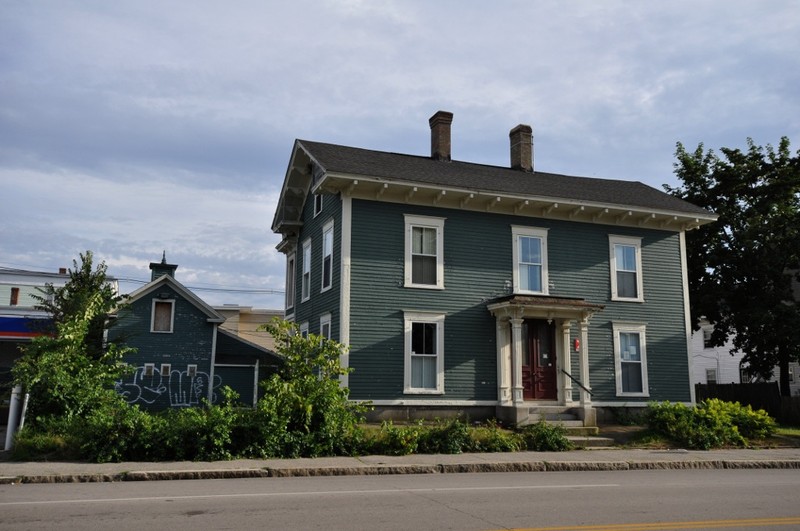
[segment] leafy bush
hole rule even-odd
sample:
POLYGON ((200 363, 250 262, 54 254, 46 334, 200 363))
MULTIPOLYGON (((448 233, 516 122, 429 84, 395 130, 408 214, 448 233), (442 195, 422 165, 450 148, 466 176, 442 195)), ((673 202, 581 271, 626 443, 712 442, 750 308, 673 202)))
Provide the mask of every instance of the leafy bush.
POLYGON ((386 421, 382 423, 380 432, 377 438, 373 443, 371 451, 378 454, 389 455, 410 455, 418 452, 420 440, 422 439, 425 429, 421 421, 415 424, 397 426, 390 421, 386 421))
POLYGON ((18 461, 41 461, 64 460, 76 460, 80 458, 77 442, 73 440, 71 436, 55 433, 44 432, 26 427, 15 434, 15 443, 11 453, 11 458, 18 461))
POLYGON ((565 451, 573 449, 572 443, 566 438, 566 428, 558 424, 549 424, 543 421, 539 421, 538 423, 525 426, 520 432, 524 448, 531 451, 565 451))
POLYGON ((459 454, 472 449, 472 442, 469 427, 467 423, 457 418, 444 421, 437 421, 434 425, 429 426, 422 432, 418 447, 418 452, 428 454, 459 454))
POLYGON ((523 446, 523 442, 519 434, 501 428, 494 419, 487 422, 485 426, 480 426, 473 428, 471 434, 473 451, 482 452, 512 452, 519 451, 523 446))
POLYGON ((747 438, 763 438, 773 434, 776 424, 763 410, 753 411, 750 406, 744 407, 737 403, 730 403, 715 399, 710 399, 693 408, 677 403, 664 402, 650 404, 646 414, 647 425, 653 430, 667 437, 677 443, 693 449, 707 449, 733 445, 740 446, 747 444, 747 438))

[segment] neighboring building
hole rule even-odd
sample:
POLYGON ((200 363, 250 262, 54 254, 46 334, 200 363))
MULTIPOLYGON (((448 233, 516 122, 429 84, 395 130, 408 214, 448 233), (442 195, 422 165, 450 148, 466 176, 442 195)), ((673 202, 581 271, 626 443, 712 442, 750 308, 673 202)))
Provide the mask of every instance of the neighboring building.
POLYGON ((219 326, 224 330, 232 333, 245 340, 260 346, 271 351, 275 351, 275 340, 266 330, 259 330, 260 326, 270 323, 275 317, 284 318, 283 310, 260 309, 244 306, 226 304, 227 305, 213 307, 226 320, 219 326))
MULTIPOLYGON (((718 347, 711 346, 710 341, 714 326, 703 318, 700 322, 700 329, 692 333, 690 348, 693 364, 692 383, 697 384, 722 384, 760 382, 764 380, 748 372, 747 364, 743 364, 744 353, 736 352, 732 355, 733 344, 731 338, 722 346, 718 347)), ((800 364, 791 361, 788 368, 789 372, 790 391, 792 396, 800 396, 800 382, 798 378, 800 374, 800 364)), ((774 382, 779 382, 779 368, 775 367, 772 378, 767 381, 774 382)))
POLYGON ((371 400, 379 417, 466 414, 476 417, 495 416, 518 424, 531 421, 536 408, 572 408, 591 426, 597 407, 645 406, 649 400, 693 401, 688 345, 690 337, 684 232, 717 218, 712 213, 640 183, 549 174, 533 170, 532 128, 521 124, 510 132, 511 168, 452 161, 450 133, 452 114, 440 111, 431 118, 431 157, 413 156, 300 140, 295 142, 271 229, 284 237, 277 249, 287 256, 286 315, 304 331, 331 337, 349 346, 341 361, 354 371, 342 380, 355 400, 371 400))
POLYGON ((62 269, 57 273, 42 272, 5 268, 0 268, 0 404, 7 400, 10 392, 11 369, 21 354, 20 347, 30 342, 32 338, 41 335, 49 322, 48 314, 34 308, 38 303, 33 296, 42 294, 39 290, 50 284, 56 287, 62 287, 69 279, 66 269, 62 269))
POLYGON ((136 352, 126 355, 125 361, 135 366, 135 372, 117 383, 117 389, 129 403, 153 410, 201 405, 203 399, 218 404, 221 386, 228 386, 235 390, 244 404, 255 404, 258 396, 258 381, 273 373, 280 360, 273 352, 222 328, 225 318, 175 279, 176 265, 167 263, 164 257, 160 263, 151 263, 152 280, 129 295, 115 317, 115 323, 109 330, 109 340, 121 339, 126 346, 134 347, 136 352))

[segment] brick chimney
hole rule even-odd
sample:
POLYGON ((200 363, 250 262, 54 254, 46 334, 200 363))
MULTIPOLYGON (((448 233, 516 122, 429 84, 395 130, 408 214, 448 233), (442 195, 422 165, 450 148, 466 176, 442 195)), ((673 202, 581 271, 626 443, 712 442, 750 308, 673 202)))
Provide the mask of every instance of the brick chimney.
POLYGON ((429 123, 431 130, 431 156, 434 160, 451 161, 451 125, 453 118, 453 113, 444 111, 438 111, 429 119, 429 123))
POLYGON ((510 140, 510 158, 511 168, 528 172, 533 172, 533 147, 532 128, 528 125, 520 124, 511 130, 509 134, 510 140))

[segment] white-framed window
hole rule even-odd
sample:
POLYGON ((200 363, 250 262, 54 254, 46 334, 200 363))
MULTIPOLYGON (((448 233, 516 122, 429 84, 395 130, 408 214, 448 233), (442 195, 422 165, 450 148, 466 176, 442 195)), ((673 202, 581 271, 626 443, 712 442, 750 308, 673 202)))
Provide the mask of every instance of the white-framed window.
POLYGON ((197 365, 195 364, 191 364, 187 365, 187 376, 190 378, 195 378, 197 375, 197 365))
POLYGON ((711 337, 714 330, 710 327, 702 327, 703 341, 703 348, 706 349, 712 348, 711 337))
POLYGON ((332 219, 323 226, 322 247, 322 278, 321 291, 325 291, 331 288, 332 284, 333 266, 333 254, 334 232, 334 221, 332 219))
POLYGON ((294 313, 296 281, 296 253, 292 253, 287 256, 287 263, 285 304, 286 308, 286 314, 290 315, 294 313))
POLYGON ((302 267, 301 290, 301 302, 307 301, 310 297, 311 277, 311 239, 309 238, 302 244, 302 267))
POLYGON ((305 322, 300 325, 300 336, 304 338, 307 338, 309 334, 309 322, 305 322))
POLYGON ((642 324, 613 323, 616 382, 617 396, 634 396, 645 397, 649 396, 646 354, 646 336, 645 332, 646 326, 642 324))
POLYGON ((716 384, 717 382, 717 370, 714 368, 708 368, 705 370, 706 374, 706 383, 709 384, 716 384))
POLYGON ((325 313, 320 318, 320 336, 325 339, 331 339, 331 313, 325 313))
POLYGON ((151 319, 151 333, 173 333, 175 301, 172 299, 153 299, 151 319))
POLYGON ((404 312, 405 373, 404 378, 404 392, 408 394, 444 394, 444 325, 445 315, 441 313, 425 312, 404 312))
POLYGON ((512 226, 513 252, 513 285, 514 293, 547 295, 549 291, 549 285, 547 259, 547 229, 517 226, 512 226))
POLYGON ((443 231, 445 218, 409 215, 405 215, 405 287, 409 287, 433 289, 444 289, 443 231))
POLYGON ((171 364, 167 363, 162 363, 160 367, 160 374, 163 376, 169 376, 171 371, 171 364))
POLYGON ((609 236, 610 249, 611 295, 612 300, 644 302, 641 255, 641 238, 636 237, 618 236, 609 236))
POLYGON ((315 194, 313 195, 314 199, 314 217, 318 216, 322 211, 323 205, 323 196, 320 194, 315 194))
POLYGON ((154 363, 145 363, 143 367, 142 377, 153 377, 154 375, 154 363))

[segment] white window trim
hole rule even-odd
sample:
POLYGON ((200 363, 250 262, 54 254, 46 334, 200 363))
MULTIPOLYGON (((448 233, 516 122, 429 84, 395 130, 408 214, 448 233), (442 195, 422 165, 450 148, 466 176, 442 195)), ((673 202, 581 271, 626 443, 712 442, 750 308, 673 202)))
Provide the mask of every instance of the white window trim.
POLYGON ((186 373, 188 378, 193 378, 197 377, 198 369, 198 365, 196 364, 188 364, 186 373))
POLYGON ((616 387, 616 392, 617 396, 626 396, 649 397, 649 390, 647 364, 646 331, 646 325, 637 323, 612 323, 613 333, 616 387), (642 392, 637 393, 633 392, 623 392, 622 383, 622 368, 620 334, 621 333, 639 333, 639 340, 642 376, 642 392))
POLYGON ((301 288, 301 302, 308 301, 311 297, 311 256, 312 252, 311 243, 311 238, 307 238, 303 243, 302 248, 301 288), (308 280, 306 283, 306 272, 308 275, 308 280), (307 294, 303 292, 307 290, 307 294))
POLYGON ((512 225, 513 265, 513 287, 514 293, 523 294, 549 295, 548 253, 547 252, 548 245, 547 241, 548 229, 512 225), (521 290, 521 285, 519 271, 519 237, 526 237, 539 238, 541 242, 542 265, 541 276, 542 291, 521 290))
POLYGON ((440 395, 444 394, 444 326, 445 314, 433 312, 404 311, 404 394, 435 394, 440 395), (416 388, 411 386, 412 379, 411 362, 412 334, 412 323, 436 323, 437 343, 436 347, 437 351, 437 365, 436 389, 416 388))
POLYGON ((322 194, 313 194, 313 217, 317 217, 321 213, 323 209, 323 198, 322 194))
POLYGON ((160 367, 160 371, 159 371, 162 376, 169 376, 171 372, 171 364, 169 363, 162 363, 160 367))
POLYGON ((332 331, 332 325, 331 327, 332 318, 331 313, 326 313, 321 316, 320 319, 319 335, 325 339, 331 339, 332 331), (324 325, 328 325, 328 329, 329 333, 326 337, 323 332, 324 328, 324 325))
POLYGON ((309 334, 309 322, 305 322, 301 324, 299 328, 299 332, 301 337, 307 338, 309 334))
POLYGON ((287 317, 293 315, 296 302, 296 280, 297 264, 296 253, 294 252, 287 255, 287 274, 286 281, 285 308, 287 317))
POLYGON ((642 252, 641 238, 637 237, 609 235, 610 268, 611 292, 611 300, 615 301, 644 302, 643 285, 642 252), (616 258, 615 245, 623 245, 636 247, 636 267, 637 297, 623 297, 618 295, 616 258))
POLYGON ((333 284, 334 260, 334 220, 330 219, 323 227, 322 232, 322 257, 320 277, 321 277, 321 293, 330 290, 333 284), (326 255, 326 251, 325 247, 326 243, 326 236, 330 231, 331 239, 330 257, 331 265, 329 283, 326 287, 324 283, 325 279, 324 270, 324 266, 326 255))
POLYGON ((153 363, 144 363, 143 367, 142 376, 145 377, 152 377, 154 376, 154 372, 155 364, 153 363))
POLYGON ((151 313, 151 321, 150 332, 160 334, 169 334, 173 333, 174 329, 175 305, 175 299, 165 299, 155 298, 152 300, 151 313), (155 322, 156 304, 159 303, 169 303, 171 307, 170 314, 170 329, 167 331, 154 329, 155 322))
POLYGON ((405 213, 405 254, 404 267, 405 271, 404 282, 404 287, 441 290, 444 286, 443 233, 445 218, 411 215, 405 213), (412 282, 412 235, 413 227, 432 228, 436 230, 436 284, 416 284, 412 282))

